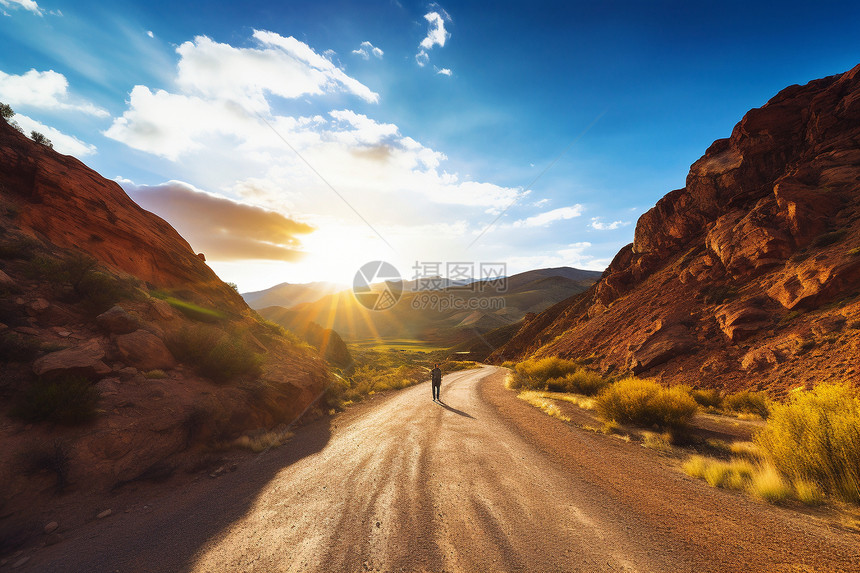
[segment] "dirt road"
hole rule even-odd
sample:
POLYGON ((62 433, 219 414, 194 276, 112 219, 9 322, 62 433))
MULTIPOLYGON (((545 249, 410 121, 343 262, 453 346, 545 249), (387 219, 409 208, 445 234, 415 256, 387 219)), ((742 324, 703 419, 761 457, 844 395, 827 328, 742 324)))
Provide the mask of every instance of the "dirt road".
POLYGON ((157 500, 146 513, 132 512, 90 524, 60 544, 40 550, 21 570, 86 571, 390 571, 860 571, 860 536, 798 512, 758 503, 742 496, 711 488, 676 471, 654 451, 570 427, 533 409, 502 387, 503 370, 487 367, 446 375, 442 388, 443 405, 432 403, 429 382, 361 405, 334 418, 330 429, 323 421, 302 429, 288 445, 240 466, 238 471, 157 500))

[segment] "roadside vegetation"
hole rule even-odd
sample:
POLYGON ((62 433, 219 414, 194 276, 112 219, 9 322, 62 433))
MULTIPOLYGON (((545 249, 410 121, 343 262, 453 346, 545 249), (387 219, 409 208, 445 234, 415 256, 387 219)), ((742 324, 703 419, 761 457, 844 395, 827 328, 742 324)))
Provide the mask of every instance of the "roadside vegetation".
POLYGON ((399 343, 388 348, 383 342, 372 345, 352 345, 349 349, 354 361, 346 367, 334 370, 335 380, 327 389, 324 399, 330 409, 338 410, 380 392, 405 388, 429 380, 429 373, 434 364, 438 363, 444 374, 456 371, 477 367, 476 362, 451 360, 446 350, 422 350, 405 347, 399 343))
POLYGON ((629 377, 614 381, 587 370, 577 361, 549 357, 502 364, 511 369, 505 385, 519 393, 519 397, 553 417, 570 423, 571 418, 561 405, 567 403, 596 412, 603 421, 603 428, 582 427, 629 439, 634 434, 642 446, 686 459, 682 464, 683 471, 716 487, 744 492, 760 500, 777 504, 795 502, 810 506, 822 505, 829 500, 860 504, 860 398, 857 389, 847 384, 823 383, 811 390, 799 389, 793 391, 785 402, 774 401, 766 393, 747 390, 726 394, 714 389, 696 389, 686 386, 665 387, 654 381, 629 377), (729 443, 690 435, 693 418, 700 412, 765 421, 764 426, 753 434, 753 440, 729 443), (588 380, 585 384, 561 384, 567 377, 588 380), (675 449, 678 444, 692 448, 699 453, 690 456, 687 447, 675 449))

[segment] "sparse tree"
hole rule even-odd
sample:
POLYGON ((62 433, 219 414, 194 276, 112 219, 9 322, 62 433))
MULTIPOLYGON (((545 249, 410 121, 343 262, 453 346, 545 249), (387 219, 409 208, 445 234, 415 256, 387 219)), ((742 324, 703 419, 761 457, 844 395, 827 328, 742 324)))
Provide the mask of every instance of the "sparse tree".
POLYGON ((34 142, 39 143, 53 149, 52 142, 44 135, 39 132, 35 131, 31 131, 31 138, 34 142))
POLYGON ((7 104, 0 102, 0 115, 4 120, 8 122, 15 114, 11 107, 7 104))

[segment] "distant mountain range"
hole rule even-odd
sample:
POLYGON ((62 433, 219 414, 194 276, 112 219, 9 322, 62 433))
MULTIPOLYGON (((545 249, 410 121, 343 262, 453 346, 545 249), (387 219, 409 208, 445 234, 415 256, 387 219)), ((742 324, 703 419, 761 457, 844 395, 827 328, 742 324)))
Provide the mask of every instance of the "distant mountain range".
MULTIPOLYGON (((382 311, 369 310, 357 301, 351 290, 325 293, 316 300, 288 306, 294 299, 287 295, 282 298, 283 303, 265 307, 259 306, 259 300, 276 300, 275 296, 261 297, 247 301, 265 317, 293 330, 300 330, 311 321, 327 328, 332 328, 347 340, 374 338, 414 338, 451 345, 465 341, 481 333, 518 322, 529 313, 538 313, 554 304, 586 290, 600 278, 601 272, 561 267, 529 271, 508 277, 503 288, 491 281, 477 281, 463 287, 437 290, 416 290, 413 282, 405 283, 401 299, 392 308, 382 311)), ((283 289, 289 296, 298 289, 283 289)))
POLYGON ((271 306, 278 306, 289 307, 308 302, 313 302, 327 295, 346 289, 346 285, 328 282, 316 282, 296 284, 284 282, 264 290, 242 293, 241 295, 250 307, 257 310, 271 306))

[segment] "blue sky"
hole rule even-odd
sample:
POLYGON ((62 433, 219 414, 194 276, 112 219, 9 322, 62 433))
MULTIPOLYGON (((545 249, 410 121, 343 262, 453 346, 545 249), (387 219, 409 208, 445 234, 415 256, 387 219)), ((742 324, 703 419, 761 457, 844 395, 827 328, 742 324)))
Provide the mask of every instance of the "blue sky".
POLYGON ((855 3, 786 3, 724 2, 482 2, 432 3, 385 0, 357 2, 105 2, 46 0, 0 0, 0 100, 12 104, 22 127, 46 132, 58 150, 76 155, 106 177, 118 180, 135 200, 170 221, 222 277, 249 291, 281 282, 348 281, 367 259, 389 259, 407 276, 415 262, 508 262, 509 273, 558 264, 600 269, 632 238, 636 219, 668 191, 682 186, 689 167, 716 138, 726 137, 747 110, 760 106, 785 86, 845 71, 860 63, 859 5, 855 3))

